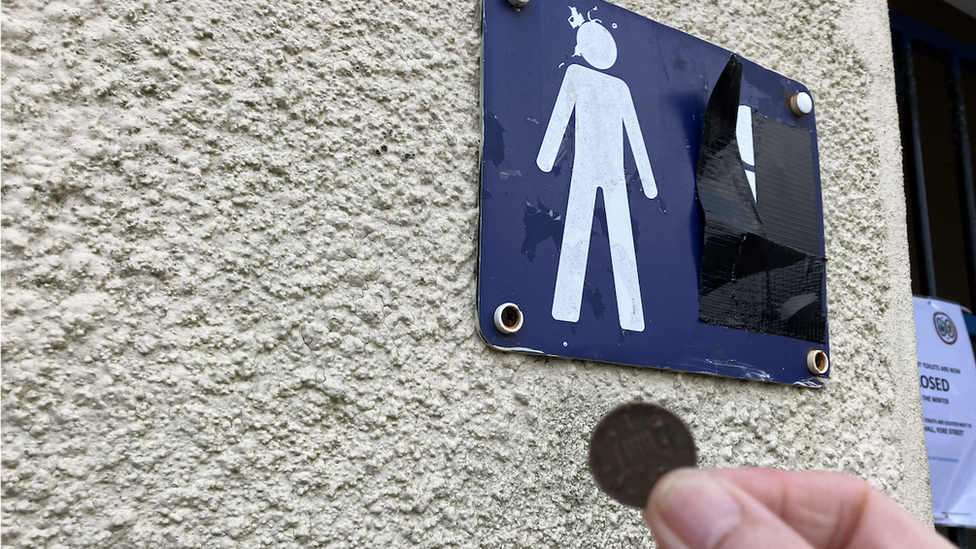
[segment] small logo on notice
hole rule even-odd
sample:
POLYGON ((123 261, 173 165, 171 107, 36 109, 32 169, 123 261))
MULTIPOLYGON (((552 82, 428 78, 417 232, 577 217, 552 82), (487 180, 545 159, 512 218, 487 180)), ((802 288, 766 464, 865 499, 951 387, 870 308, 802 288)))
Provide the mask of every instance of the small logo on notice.
POLYGON ((934 322, 936 331, 941 339, 946 343, 951 345, 955 343, 958 337, 958 333, 955 325, 951 318, 946 314, 942 312, 937 312, 934 316, 934 322))

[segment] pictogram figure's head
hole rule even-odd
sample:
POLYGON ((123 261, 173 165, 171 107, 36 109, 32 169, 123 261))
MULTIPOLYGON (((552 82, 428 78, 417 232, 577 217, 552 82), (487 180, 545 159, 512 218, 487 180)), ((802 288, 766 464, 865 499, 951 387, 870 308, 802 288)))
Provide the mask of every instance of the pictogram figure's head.
MULTIPOLYGON (((592 66, 601 70, 610 68, 615 63, 617 55, 617 49, 614 39, 608 30, 601 25, 602 21, 591 16, 592 11, 596 11, 596 7, 586 14, 586 20, 575 7, 570 7, 571 15, 568 21, 573 28, 578 28, 577 35, 577 44, 573 56, 580 56, 592 66)), ((616 23, 612 26, 616 29, 616 23)))

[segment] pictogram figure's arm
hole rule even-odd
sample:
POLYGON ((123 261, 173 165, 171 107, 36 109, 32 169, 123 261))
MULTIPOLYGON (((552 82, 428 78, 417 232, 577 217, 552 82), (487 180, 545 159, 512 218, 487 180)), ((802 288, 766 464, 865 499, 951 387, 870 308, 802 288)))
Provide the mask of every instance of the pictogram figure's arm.
POLYGON ((559 90, 553 110, 537 159, 537 165, 544 172, 551 172, 564 134, 576 104, 577 98, 574 74, 576 65, 571 65, 567 70, 559 90))
POLYGON ((631 93, 625 84, 621 89, 619 101, 622 108, 625 134, 630 144, 637 167, 638 174, 641 180, 644 193, 649 199, 657 198, 658 192, 642 133, 639 125, 631 93))

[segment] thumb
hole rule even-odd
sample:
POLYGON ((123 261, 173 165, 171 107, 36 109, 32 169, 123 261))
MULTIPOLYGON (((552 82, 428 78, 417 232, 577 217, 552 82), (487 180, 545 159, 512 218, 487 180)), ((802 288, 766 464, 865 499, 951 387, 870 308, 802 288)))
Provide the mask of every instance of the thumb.
POLYGON ((679 469, 668 474, 657 483, 643 512, 661 549, 758 549, 767 548, 810 549, 810 545, 798 534, 762 504, 733 484, 706 472, 693 469, 679 469))

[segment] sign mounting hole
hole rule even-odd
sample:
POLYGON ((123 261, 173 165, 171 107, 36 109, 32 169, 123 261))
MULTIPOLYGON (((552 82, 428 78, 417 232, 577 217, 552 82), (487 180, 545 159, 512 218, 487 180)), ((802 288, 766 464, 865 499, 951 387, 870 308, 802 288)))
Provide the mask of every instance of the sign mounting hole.
POLYGON ((517 332, 521 329, 524 320, 522 312, 516 304, 510 302, 499 305, 495 310, 493 317, 494 323, 497 329, 504 334, 513 334, 517 332))
POLYGON ((829 365, 829 361, 827 355, 821 350, 813 349, 808 352, 806 361, 807 363, 807 367, 811 373, 818 375, 822 375, 827 372, 829 365))

